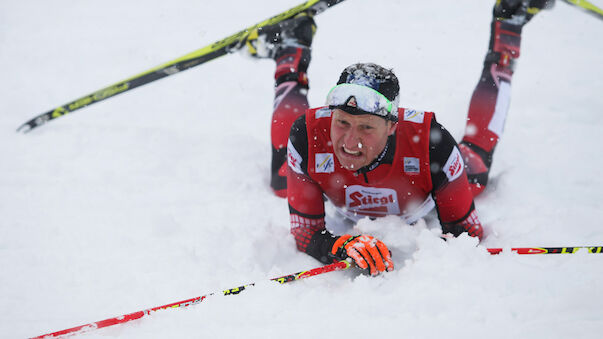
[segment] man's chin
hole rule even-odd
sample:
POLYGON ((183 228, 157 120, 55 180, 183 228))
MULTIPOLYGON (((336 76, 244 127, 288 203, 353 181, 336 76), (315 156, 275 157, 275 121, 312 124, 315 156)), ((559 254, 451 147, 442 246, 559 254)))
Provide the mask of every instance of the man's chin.
POLYGON ((354 155, 349 155, 342 152, 336 152, 336 155, 338 159, 340 164, 346 169, 352 171, 353 171, 357 170, 363 166, 362 156, 358 157, 352 156, 354 155))
POLYGON ((340 160, 340 162, 345 169, 351 171, 355 171, 361 168, 362 167, 361 163, 351 162, 347 161, 341 162, 340 160))

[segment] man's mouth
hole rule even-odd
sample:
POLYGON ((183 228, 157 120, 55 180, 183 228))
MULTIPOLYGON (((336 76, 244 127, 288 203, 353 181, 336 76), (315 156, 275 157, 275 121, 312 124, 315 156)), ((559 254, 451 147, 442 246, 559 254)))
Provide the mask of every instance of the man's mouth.
POLYGON ((361 151, 359 150, 355 151, 348 149, 344 146, 342 146, 344 153, 354 156, 356 156, 360 155, 361 151))

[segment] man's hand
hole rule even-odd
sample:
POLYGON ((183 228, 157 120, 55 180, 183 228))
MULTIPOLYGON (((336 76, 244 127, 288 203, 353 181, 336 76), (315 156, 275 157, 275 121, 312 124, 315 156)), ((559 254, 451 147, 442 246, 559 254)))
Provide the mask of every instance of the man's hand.
POLYGON ((344 259, 349 257, 353 259, 358 267, 368 270, 373 276, 385 271, 392 271, 394 267, 390 252, 385 244, 379 240, 371 236, 367 235, 354 236, 348 235, 343 235, 337 239, 332 248, 331 252, 336 258, 344 259))

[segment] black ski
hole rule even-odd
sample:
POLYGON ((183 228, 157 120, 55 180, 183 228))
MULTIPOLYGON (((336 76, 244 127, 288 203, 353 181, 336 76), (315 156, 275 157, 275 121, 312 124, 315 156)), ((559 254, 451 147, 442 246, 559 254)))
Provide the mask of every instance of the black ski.
POLYGON ((27 132, 52 120, 87 106, 125 92, 146 84, 191 68, 212 60, 243 47, 248 34, 255 28, 275 24, 290 18, 302 12, 309 12, 313 14, 317 14, 345 0, 310 0, 225 38, 176 59, 104 88, 65 104, 52 109, 33 118, 21 125, 16 131, 27 132))

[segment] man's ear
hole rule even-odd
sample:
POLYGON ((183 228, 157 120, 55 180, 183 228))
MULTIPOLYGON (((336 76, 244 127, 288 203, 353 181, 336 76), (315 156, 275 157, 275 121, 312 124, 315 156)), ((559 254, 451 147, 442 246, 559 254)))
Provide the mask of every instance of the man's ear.
POLYGON ((392 125, 388 127, 388 136, 391 136, 395 131, 397 127, 398 122, 394 122, 388 121, 389 125, 390 124, 392 125))

